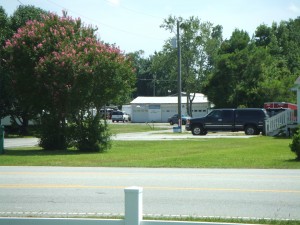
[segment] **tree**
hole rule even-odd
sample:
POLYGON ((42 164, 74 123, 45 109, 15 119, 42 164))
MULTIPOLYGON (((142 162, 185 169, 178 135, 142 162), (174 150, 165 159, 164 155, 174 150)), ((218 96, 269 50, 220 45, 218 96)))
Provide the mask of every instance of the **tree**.
POLYGON ((10 107, 10 101, 11 103, 9 96, 10 96, 9 91, 8 84, 7 86, 8 79, 5 72, 4 66, 5 60, 4 62, 2 56, 4 53, 2 46, 5 44, 6 39, 10 37, 11 33, 11 31, 9 25, 9 19, 2 6, 0 6, 0 41, 1 45, 0 52, 0 119, 6 116, 8 113, 6 109, 10 107))
MULTIPOLYGON (((26 108, 18 98, 12 91, 9 84, 10 77, 8 68, 6 68, 7 65, 5 60, 2 60, 2 65, 1 79, 3 87, 1 89, 3 94, 1 100, 3 108, 1 117, 10 116, 13 124, 20 127, 20 134, 24 135, 28 135, 28 121, 34 118, 30 108, 26 108)), ((6 22, 1 24, 1 34, 4 34, 1 39, 1 46, 4 46, 6 40, 12 37, 13 33, 26 24, 28 20, 42 20, 42 14, 47 14, 43 9, 37 8, 33 6, 22 6, 24 5, 18 7, 18 8, 10 18, 6 18, 6 22)), ((5 53, 1 47, 1 55, 4 55, 5 53)))
POLYGON ((274 22, 271 27, 264 25, 260 25, 256 30, 254 38, 251 40, 246 32, 235 30, 230 39, 223 42, 215 60, 215 65, 204 88, 204 92, 213 103, 218 107, 236 107, 240 106, 253 107, 262 107, 264 102, 275 101, 295 102, 295 94, 290 90, 296 78, 300 75, 299 70, 300 60, 299 35, 300 26, 299 19, 295 21, 291 20, 288 22, 281 22, 279 26, 274 22))
POLYGON ((16 9, 11 17, 10 26, 13 32, 17 32, 17 30, 25 25, 27 21, 32 21, 34 20, 41 21, 43 17, 43 15, 47 14, 48 12, 40 8, 30 5, 18 5, 20 6, 16 9))
POLYGON ((153 75, 154 77, 155 75, 155 89, 156 95, 161 96, 166 96, 168 95, 177 93, 177 76, 176 57, 176 53, 170 48, 169 50, 165 49, 164 51, 159 52, 155 52, 151 59, 151 66, 150 70, 153 75))
POLYGON ((5 11, 1 5, 0 7, 0 39, 1 45, 3 45, 8 37, 12 34, 11 33, 9 19, 5 11))
POLYGON ((278 25, 274 22, 270 28, 265 25, 262 25, 257 28, 255 35, 255 44, 266 50, 269 55, 268 63, 265 63, 263 67, 263 80, 258 85, 260 94, 265 101, 276 101, 295 102, 295 94, 290 89, 293 85, 296 79, 300 74, 300 56, 299 52, 300 36, 300 20, 298 17, 297 19, 288 21, 283 21, 278 25))
MULTIPOLYGON (((181 35, 180 33, 181 54, 182 76, 182 84, 183 90, 186 90, 187 96, 187 113, 192 117, 192 103, 197 92, 201 92, 203 84, 211 68, 211 62, 213 62, 214 55, 222 39, 222 27, 218 26, 214 27, 212 23, 208 22, 201 22, 199 18, 195 17, 191 17, 188 19, 184 20, 180 17, 178 18, 170 16, 169 18, 164 20, 164 24, 161 26, 167 30, 174 32, 176 28, 177 21, 180 21, 180 27, 181 35)), ((169 57, 172 57, 173 61, 176 62, 177 58, 176 49, 172 49, 171 43, 170 39, 164 46, 164 51, 167 52, 169 57)), ((175 73, 171 76, 175 81, 176 69, 172 69, 172 73, 175 73)), ((175 67, 177 63, 172 63, 175 67)))
POLYGON ((248 48, 248 44, 250 40, 249 36, 247 32, 241 31, 236 29, 229 40, 225 40, 221 45, 220 49, 215 59, 213 68, 210 72, 209 78, 205 83, 203 90, 204 94, 208 95, 209 100, 213 102, 217 107, 236 107, 241 104, 241 100, 246 94, 243 87, 244 87, 249 79, 246 73, 244 73, 248 65, 248 56, 250 49, 248 48))
POLYGON ((136 52, 128 54, 132 61, 135 69, 136 79, 136 88, 133 94, 133 97, 142 96, 152 96, 154 91, 153 92, 154 87, 153 83, 153 76, 150 70, 151 68, 151 63, 152 61, 150 57, 148 58, 144 58, 143 56, 144 52, 141 50, 136 52))
POLYGON ((134 78, 131 63, 127 57, 123 55, 119 49, 114 46, 96 40, 93 27, 83 27, 80 19, 74 20, 69 17, 60 17, 54 14, 44 15, 43 21, 29 21, 15 33, 11 40, 7 40, 5 49, 9 54, 8 64, 10 67, 14 90, 18 96, 23 96, 20 100, 25 107, 30 107, 41 118, 41 145, 46 149, 65 149, 71 144, 82 150, 104 150, 109 136, 105 134, 106 124, 100 124, 100 108, 111 101, 118 102, 131 91, 134 78), (102 147, 98 144, 105 143, 102 147), (68 128, 66 121, 70 124, 68 128))

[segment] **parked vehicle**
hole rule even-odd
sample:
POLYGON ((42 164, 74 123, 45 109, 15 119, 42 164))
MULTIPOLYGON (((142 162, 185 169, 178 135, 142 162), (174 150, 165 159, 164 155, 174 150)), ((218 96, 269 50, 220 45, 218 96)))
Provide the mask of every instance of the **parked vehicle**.
POLYGON ((128 114, 126 112, 118 111, 113 111, 112 114, 111 118, 113 123, 114 122, 116 121, 117 122, 121 121, 123 122, 127 122, 131 119, 128 118, 130 118, 128 114))
POLYGON ((264 108, 265 108, 267 112, 270 117, 274 116, 280 113, 281 112, 288 110, 293 110, 296 118, 297 113, 296 115, 297 109, 297 105, 292 103, 282 102, 266 102, 268 103, 264 103, 264 108))
POLYGON ((187 120, 186 129, 187 131, 191 131, 193 135, 206 135, 208 131, 244 131, 246 135, 258 135, 259 133, 264 131, 264 122, 268 117, 266 110, 261 108, 243 108, 239 109, 216 109, 212 111, 207 115, 205 117, 189 119, 187 120))
MULTIPOLYGON (((168 118, 168 123, 170 123, 170 125, 177 124, 178 124, 179 118, 178 119, 178 114, 174 114, 173 116, 168 118)), ((185 125, 188 118, 189 120, 191 117, 183 115, 182 116, 182 125, 185 125)))
POLYGON ((101 116, 104 120, 105 118, 106 116, 106 119, 111 119, 112 113, 114 110, 110 108, 104 108, 100 110, 101 116))

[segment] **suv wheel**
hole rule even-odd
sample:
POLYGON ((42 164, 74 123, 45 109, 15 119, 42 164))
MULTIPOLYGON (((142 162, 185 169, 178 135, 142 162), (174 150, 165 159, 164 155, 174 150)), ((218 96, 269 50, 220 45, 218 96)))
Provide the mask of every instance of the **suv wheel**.
POLYGON ((253 125, 249 125, 247 126, 246 126, 245 130, 245 134, 248 135, 257 135, 258 133, 257 128, 253 125))
POLYGON ((192 129, 192 134, 195 135, 206 135, 207 133, 203 128, 202 126, 194 126, 192 129))

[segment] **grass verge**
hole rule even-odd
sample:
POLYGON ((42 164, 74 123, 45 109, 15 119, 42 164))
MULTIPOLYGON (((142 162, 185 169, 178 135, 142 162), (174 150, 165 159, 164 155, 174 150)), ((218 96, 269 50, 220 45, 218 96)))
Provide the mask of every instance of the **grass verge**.
POLYGON ((175 221, 173 220, 179 221, 198 222, 220 223, 228 223, 247 224, 259 224, 278 225, 300 225, 300 221, 298 220, 279 220, 259 219, 253 219, 225 218, 207 218, 205 217, 201 218, 193 217, 189 217, 171 218, 173 217, 167 218, 166 217, 160 218, 144 217, 144 220, 168 220, 175 221))
POLYGON ((114 141, 110 150, 103 153, 84 153, 72 150, 62 151, 45 151, 38 147, 22 148, 5 149, 5 154, 0 156, 0 166, 71 166, 94 167, 157 167, 180 168, 261 168, 265 169, 269 168, 286 169, 300 169, 300 162, 295 160, 295 156, 291 151, 289 147, 291 139, 260 136, 260 137, 245 139, 228 139, 224 138, 212 139, 196 139, 169 141, 114 141))

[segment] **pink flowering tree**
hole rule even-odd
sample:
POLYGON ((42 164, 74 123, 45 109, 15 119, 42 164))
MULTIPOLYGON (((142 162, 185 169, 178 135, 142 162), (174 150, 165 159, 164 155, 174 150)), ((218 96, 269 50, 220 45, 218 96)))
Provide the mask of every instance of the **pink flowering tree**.
POLYGON ((106 124, 100 123, 100 108, 110 102, 117 102, 131 92, 134 81, 134 73, 129 59, 114 46, 102 43, 96 38, 92 27, 83 26, 80 19, 75 20, 69 17, 61 17, 51 14, 44 17, 43 21, 28 21, 25 26, 19 29, 10 40, 6 42, 5 48, 9 55, 8 63, 12 72, 12 84, 15 91, 40 116, 41 126, 41 146, 47 149, 65 149, 72 144, 81 150, 95 150, 100 151, 107 147, 109 136, 106 131, 106 124))
POLYGON ((35 115, 31 113, 31 108, 27 108, 23 105, 21 105, 23 101, 18 100, 13 94, 9 80, 10 80, 9 71, 6 67, 5 52, 3 48, 7 39, 11 38, 13 34, 17 31, 17 29, 25 25, 26 21, 35 19, 37 20, 41 20, 42 14, 47 14, 47 12, 39 8, 31 6, 20 5, 9 18, 7 16, 3 8, 0 5, 0 39, 1 43, 0 52, 0 103, 0 117, 10 116, 12 126, 9 126, 14 129, 9 129, 8 133, 13 130, 17 131, 22 135, 28 135, 30 131, 28 129, 28 122, 33 119, 35 115))

